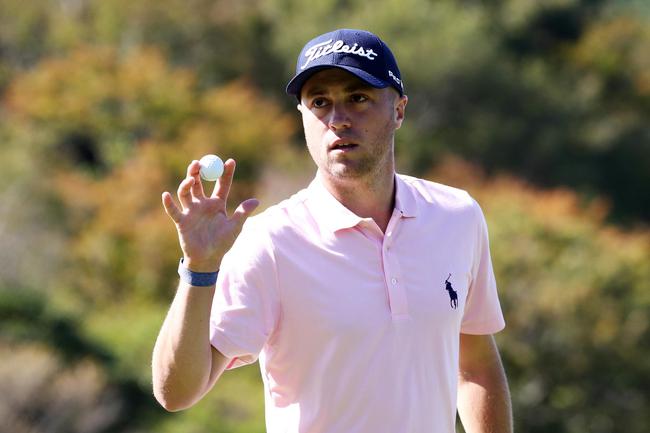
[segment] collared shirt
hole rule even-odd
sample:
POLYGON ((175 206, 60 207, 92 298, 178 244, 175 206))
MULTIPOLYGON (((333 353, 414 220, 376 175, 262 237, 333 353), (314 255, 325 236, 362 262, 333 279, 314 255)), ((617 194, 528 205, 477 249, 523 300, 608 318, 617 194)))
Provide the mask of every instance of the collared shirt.
POLYGON ((486 224, 478 204, 464 191, 403 175, 395 175, 396 204, 384 234, 372 220, 355 215, 332 196, 317 178, 304 190, 248 220, 230 252, 222 262, 210 323, 211 343, 231 360, 230 368, 259 360, 264 384, 268 433, 452 433, 455 425, 460 333, 489 335, 504 328, 490 257, 486 224))

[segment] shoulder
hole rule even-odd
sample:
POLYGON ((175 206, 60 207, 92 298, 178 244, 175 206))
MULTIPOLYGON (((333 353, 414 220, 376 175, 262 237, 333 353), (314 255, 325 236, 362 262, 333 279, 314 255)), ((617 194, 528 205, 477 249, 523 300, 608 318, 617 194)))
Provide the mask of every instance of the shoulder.
POLYGON ((299 224, 295 221, 302 214, 301 210, 304 206, 304 196, 301 191, 289 198, 267 208, 259 213, 248 218, 244 224, 232 247, 224 257, 221 268, 232 274, 247 272, 261 273, 267 275, 276 269, 277 253, 280 247, 296 237, 291 235, 297 231, 295 227, 299 224))
POLYGON ((398 177, 409 190, 415 199, 419 207, 433 207, 439 210, 446 210, 452 212, 465 210, 468 211, 479 207, 477 203, 467 191, 458 188, 427 180, 410 176, 399 174, 398 177))
POLYGON ((305 203, 308 197, 306 188, 297 192, 290 197, 275 204, 270 206, 261 212, 253 216, 249 217, 244 226, 242 232, 246 232, 247 235, 253 235, 257 237, 273 237, 278 234, 295 228, 298 223, 296 220, 301 218, 305 213, 305 203))

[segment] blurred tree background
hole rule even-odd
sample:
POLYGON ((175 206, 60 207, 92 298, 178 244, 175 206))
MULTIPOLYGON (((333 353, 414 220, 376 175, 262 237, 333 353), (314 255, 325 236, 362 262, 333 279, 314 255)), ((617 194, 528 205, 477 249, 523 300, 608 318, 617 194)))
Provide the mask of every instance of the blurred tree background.
POLYGON ((263 393, 256 365, 228 372, 204 401, 184 413, 166 414, 151 397, 150 358, 153 343, 174 292, 179 251, 175 233, 160 204, 160 192, 175 190, 188 161, 209 152, 236 158, 239 165, 231 203, 256 194, 265 208, 305 185, 315 170, 304 148, 295 102, 282 91, 304 42, 317 34, 339 27, 367 28, 385 38, 397 55, 409 98, 407 119, 396 140, 399 170, 466 189, 482 203, 490 227, 493 257, 508 329, 497 336, 511 384, 517 432, 646 432, 650 423, 650 363, 650 49, 650 3, 630 0, 456 0, 325 0, 314 3, 291 0, 1 0, 0 7, 0 418, 1 433, 200 432, 239 433, 264 432, 263 393))

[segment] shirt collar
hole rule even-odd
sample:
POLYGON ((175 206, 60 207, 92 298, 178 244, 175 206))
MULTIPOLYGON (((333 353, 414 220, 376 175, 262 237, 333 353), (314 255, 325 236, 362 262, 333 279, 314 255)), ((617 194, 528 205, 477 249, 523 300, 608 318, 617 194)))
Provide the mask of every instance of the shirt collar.
MULTIPOLYGON (((325 187, 318 173, 307 188, 308 205, 317 223, 332 232, 353 227, 364 220, 339 202, 325 187)), ((410 186, 396 173, 396 192, 395 209, 399 211, 403 217, 415 217, 417 214, 417 205, 410 186)))
POLYGON ((318 173, 307 189, 308 195, 308 205, 317 223, 332 232, 339 230, 353 227, 360 223, 362 219, 344 206, 326 189, 318 173))
POLYGON ((408 184, 404 179, 402 175, 395 174, 396 197, 395 204, 395 208, 405 217, 416 217, 418 212, 417 203, 414 194, 413 187, 408 184))

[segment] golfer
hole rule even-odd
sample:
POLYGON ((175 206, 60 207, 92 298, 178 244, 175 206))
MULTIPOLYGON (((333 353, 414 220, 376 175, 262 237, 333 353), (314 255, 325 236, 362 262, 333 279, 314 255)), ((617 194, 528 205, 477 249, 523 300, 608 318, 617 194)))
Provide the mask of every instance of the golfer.
POLYGON ((373 33, 343 28, 317 37, 306 44, 297 60, 296 73, 287 86, 287 93, 297 98, 307 147, 318 169, 311 184, 288 199, 247 220, 258 204, 256 199, 245 200, 231 216, 226 215, 226 203, 235 168, 234 160, 225 162, 225 172, 209 197, 202 188, 197 160, 189 164, 186 178, 179 184, 177 204, 167 191, 162 197, 165 210, 176 225, 183 257, 179 266, 180 284, 157 340, 153 356, 153 385, 155 397, 166 410, 175 411, 191 407, 210 391, 224 371, 259 360, 264 385, 267 432, 276 433, 454 433, 457 410, 467 433, 512 432, 510 397, 500 357, 492 335, 504 327, 489 251, 486 223, 479 205, 464 191, 395 172, 394 135, 403 122, 408 99, 397 63, 387 45, 373 33))

